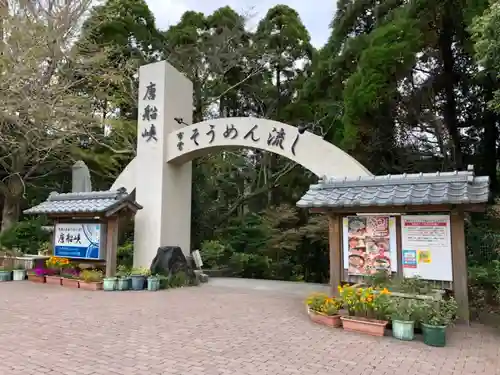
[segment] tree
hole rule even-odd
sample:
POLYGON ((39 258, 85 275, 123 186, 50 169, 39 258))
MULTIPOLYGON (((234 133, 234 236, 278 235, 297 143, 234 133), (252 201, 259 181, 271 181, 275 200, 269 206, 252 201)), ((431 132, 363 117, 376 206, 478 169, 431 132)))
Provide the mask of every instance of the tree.
MULTIPOLYGON (((481 66, 488 71, 494 71, 498 76, 500 69, 500 1, 492 1, 489 7, 485 10, 483 14, 475 18, 471 28, 473 39, 475 43, 475 50, 478 61, 481 66)), ((495 111, 500 111, 500 90, 496 90, 494 99, 489 103, 495 111)))
POLYGON ((82 82, 77 89, 93 97, 93 110, 101 115, 106 126, 95 130, 90 138, 89 147, 80 150, 79 155, 94 173, 99 188, 107 188, 135 155, 137 139, 136 135, 138 82, 137 72, 140 65, 156 61, 163 46, 163 36, 156 27, 154 17, 144 0, 108 0, 103 4, 92 8, 82 27, 82 31, 76 44, 78 56, 86 58, 102 51, 107 51, 99 66, 93 67, 93 74, 74 78, 82 82), (119 78, 109 72, 114 72, 121 71, 119 78))
MULTIPOLYGON (((105 54, 96 53, 84 58, 77 55, 72 45, 79 32, 79 28, 91 4, 91 0, 68 0, 63 3, 53 0, 36 2, 20 0, 14 2, 3 20, 4 39, 1 46, 0 66, 2 77, 0 84, 0 98, 3 110, 0 116, 0 164, 3 176, 0 182, 0 190, 4 197, 1 231, 5 231, 18 220, 21 204, 28 185, 35 185, 44 178, 68 167, 72 162, 70 156, 72 150, 81 146, 81 142, 88 138, 89 130, 101 121, 93 112, 92 101, 97 92, 82 94, 74 89, 93 74, 92 67, 99 66, 105 54), (77 60, 79 65, 79 79, 75 80, 73 72, 68 75, 68 67, 77 60)), ((115 73, 108 70, 110 77, 115 73)))

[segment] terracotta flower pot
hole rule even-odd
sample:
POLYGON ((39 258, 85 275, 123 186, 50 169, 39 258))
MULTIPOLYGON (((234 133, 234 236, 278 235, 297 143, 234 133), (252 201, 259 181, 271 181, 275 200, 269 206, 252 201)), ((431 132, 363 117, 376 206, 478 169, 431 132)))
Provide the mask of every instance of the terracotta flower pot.
POLYGON ((374 336, 384 336, 385 328, 388 323, 387 321, 383 321, 371 319, 360 317, 342 316, 341 318, 343 327, 345 331, 349 331, 363 333, 374 336))
POLYGON ((62 278, 62 286, 72 288, 79 288, 79 280, 77 279, 62 278))
POLYGON ((48 284, 57 285, 61 286, 62 284, 62 280, 60 276, 51 276, 47 275, 46 278, 46 283, 48 284))
POLYGON ((81 289, 95 291, 104 289, 103 288, 103 282, 89 282, 81 281, 80 280, 79 285, 81 289))
POLYGON ((39 276, 35 274, 28 274, 28 280, 33 282, 40 283, 45 283, 46 281, 45 276, 41 275, 42 276, 39 276))
POLYGON ((316 323, 325 325, 331 327, 337 328, 342 326, 341 316, 339 315, 328 316, 308 309, 308 313, 311 320, 316 323))

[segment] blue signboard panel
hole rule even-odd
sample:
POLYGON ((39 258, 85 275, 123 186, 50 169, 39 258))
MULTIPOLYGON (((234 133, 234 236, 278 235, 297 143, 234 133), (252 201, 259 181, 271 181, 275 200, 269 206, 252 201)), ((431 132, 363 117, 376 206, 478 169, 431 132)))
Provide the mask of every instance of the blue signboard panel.
POLYGON ((101 224, 97 223, 83 224, 70 223, 72 224, 57 223, 54 234, 54 255, 60 257, 79 259, 102 259, 101 252, 103 251, 101 248, 101 224))

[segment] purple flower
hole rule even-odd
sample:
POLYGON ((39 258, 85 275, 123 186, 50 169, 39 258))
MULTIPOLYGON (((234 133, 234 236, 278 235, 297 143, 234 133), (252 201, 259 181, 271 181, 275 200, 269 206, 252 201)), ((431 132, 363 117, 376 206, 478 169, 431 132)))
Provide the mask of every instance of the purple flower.
POLYGON ((35 275, 39 276, 43 276, 47 274, 47 270, 45 268, 39 267, 37 268, 35 268, 34 271, 35 275))
POLYGON ((80 273, 79 270, 78 270, 74 268, 67 268, 69 269, 65 269, 63 272, 64 275, 75 277, 78 277, 80 273))
POLYGON ((57 274, 57 271, 53 269, 44 269, 45 275, 47 275, 52 276, 57 274))

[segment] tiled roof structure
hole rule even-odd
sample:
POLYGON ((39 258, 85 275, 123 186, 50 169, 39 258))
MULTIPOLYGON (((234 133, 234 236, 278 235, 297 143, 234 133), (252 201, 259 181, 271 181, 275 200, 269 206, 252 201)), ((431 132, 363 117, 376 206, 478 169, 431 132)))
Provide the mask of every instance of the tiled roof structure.
POLYGON ((337 179, 333 178, 323 178, 317 185, 311 185, 308 191, 297 203, 297 207, 308 208, 326 208, 394 206, 419 205, 470 204, 478 204, 487 202, 489 195, 489 177, 475 177, 472 166, 469 166, 468 170, 464 171, 392 175, 337 179))
POLYGON ((79 192, 77 193, 60 193, 52 192, 46 201, 38 205, 24 211, 25 214, 55 214, 62 213, 66 214, 91 213, 103 213, 124 202, 129 201, 138 209, 143 208, 136 203, 124 189, 113 191, 79 192))

